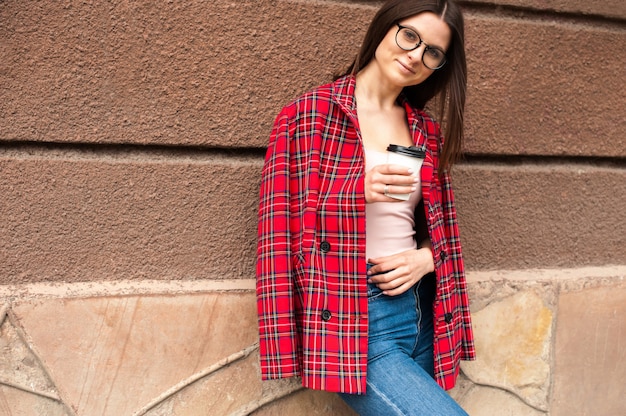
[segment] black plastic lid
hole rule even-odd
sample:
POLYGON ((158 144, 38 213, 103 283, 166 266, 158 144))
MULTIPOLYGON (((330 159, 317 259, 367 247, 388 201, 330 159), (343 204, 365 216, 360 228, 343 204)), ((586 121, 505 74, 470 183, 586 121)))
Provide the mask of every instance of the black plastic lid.
POLYGON ((387 149, 387 151, 397 153, 408 156, 418 158, 425 159, 425 151, 417 147, 413 146, 408 147, 392 144, 390 144, 387 149))

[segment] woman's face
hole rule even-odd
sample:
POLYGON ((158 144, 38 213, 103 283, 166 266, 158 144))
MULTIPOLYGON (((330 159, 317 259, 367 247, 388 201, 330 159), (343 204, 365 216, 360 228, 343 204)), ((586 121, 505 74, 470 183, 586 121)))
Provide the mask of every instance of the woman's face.
MULTIPOLYGON (((422 58, 426 46, 438 48, 445 52, 449 46, 451 38, 451 30, 442 18, 433 13, 424 12, 398 22, 402 27, 407 28, 418 35, 422 42, 417 49, 409 51, 401 49, 396 42, 396 38, 399 28, 396 24, 390 29, 377 48, 372 64, 378 66, 382 80, 400 88, 419 84, 428 78, 434 71, 424 65, 422 58)), ((418 43, 420 39, 416 38, 414 44, 418 43)))

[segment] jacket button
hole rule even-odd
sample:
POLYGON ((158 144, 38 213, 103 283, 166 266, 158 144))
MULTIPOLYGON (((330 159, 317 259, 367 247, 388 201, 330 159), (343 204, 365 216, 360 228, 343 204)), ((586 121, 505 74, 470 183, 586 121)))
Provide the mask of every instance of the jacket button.
POLYGON ((321 315, 323 320, 325 321, 329 321, 331 319, 332 315, 330 311, 328 310, 323 310, 321 315))
POLYGON ((325 241, 324 241, 320 243, 320 248, 323 253, 327 253, 328 252, 331 250, 331 245, 329 242, 325 241))
POLYGON ((448 256, 446 251, 442 251, 440 254, 440 258, 443 262, 444 261, 447 259, 447 255, 448 256))
POLYGON ((445 313, 444 315, 444 319, 447 324, 450 324, 452 322, 453 318, 453 317, 452 313, 445 313))

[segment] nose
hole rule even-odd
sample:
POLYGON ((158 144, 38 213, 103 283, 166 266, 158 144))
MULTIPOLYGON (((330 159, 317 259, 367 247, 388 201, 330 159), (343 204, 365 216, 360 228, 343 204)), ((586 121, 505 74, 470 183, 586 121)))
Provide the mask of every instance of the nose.
POLYGON ((409 57, 412 61, 421 61, 421 58, 425 50, 426 46, 423 42, 417 47, 417 48, 410 51, 406 51, 409 57))

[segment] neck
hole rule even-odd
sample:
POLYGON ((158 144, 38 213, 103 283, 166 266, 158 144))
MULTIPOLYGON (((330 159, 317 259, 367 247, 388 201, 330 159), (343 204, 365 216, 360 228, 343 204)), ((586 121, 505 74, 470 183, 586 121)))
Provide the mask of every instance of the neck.
POLYGON ((365 106, 382 110, 388 110, 397 106, 396 101, 403 89, 396 86, 392 86, 387 83, 381 82, 382 77, 376 75, 376 69, 371 64, 367 66, 356 75, 356 87, 355 94, 358 102, 361 107, 365 106))

